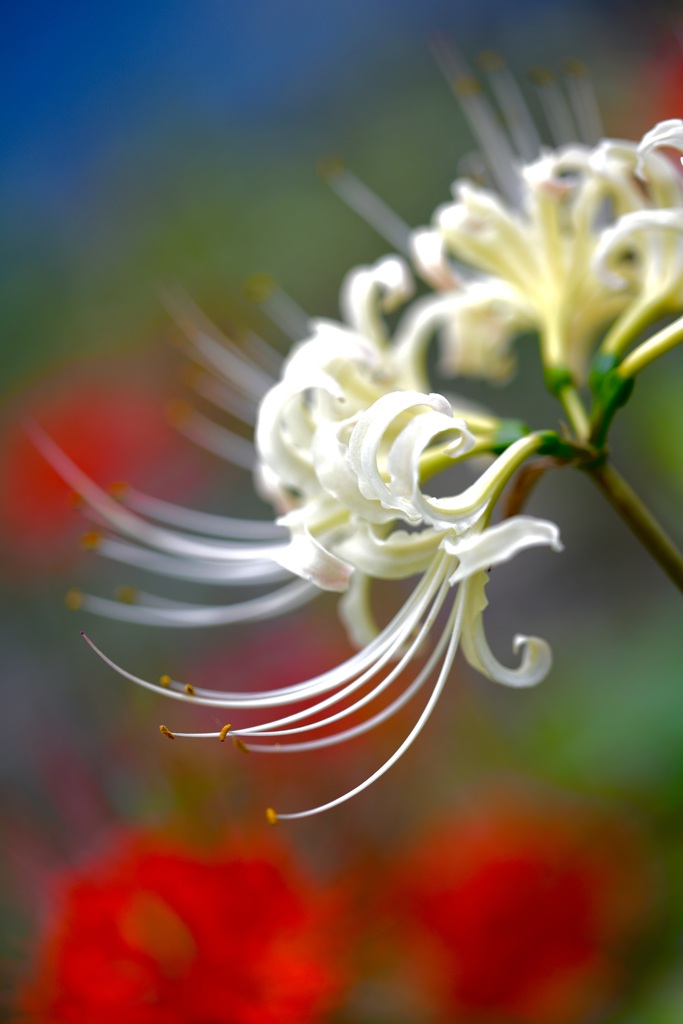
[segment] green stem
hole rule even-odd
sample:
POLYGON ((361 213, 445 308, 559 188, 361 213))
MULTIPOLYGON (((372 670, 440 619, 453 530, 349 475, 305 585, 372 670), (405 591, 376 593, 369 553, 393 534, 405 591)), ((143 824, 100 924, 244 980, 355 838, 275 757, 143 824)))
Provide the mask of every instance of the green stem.
POLYGON ((679 317, 666 327, 659 331, 626 356, 617 369, 618 375, 625 379, 632 378, 652 362, 683 341, 683 317, 679 317))
POLYGON ((429 449, 422 454, 419 461, 420 477, 420 483, 423 484, 439 473, 450 468, 466 459, 495 453, 494 440, 492 436, 490 440, 481 440, 465 453, 454 458, 445 451, 443 446, 439 446, 429 449))
POLYGON ((642 332, 659 317, 664 315, 667 311, 668 306, 664 298, 660 295, 656 299, 642 302, 628 307, 612 326, 605 336, 600 346, 600 353, 613 356, 620 356, 623 350, 642 332))
POLYGON ((615 510, 678 588, 683 592, 683 555, 644 505, 639 497, 613 466, 606 462, 589 470, 589 475, 615 510))
POLYGON ((582 400, 576 388, 572 385, 566 385, 559 390, 558 396, 571 426, 578 440, 587 440, 591 432, 590 420, 582 400))

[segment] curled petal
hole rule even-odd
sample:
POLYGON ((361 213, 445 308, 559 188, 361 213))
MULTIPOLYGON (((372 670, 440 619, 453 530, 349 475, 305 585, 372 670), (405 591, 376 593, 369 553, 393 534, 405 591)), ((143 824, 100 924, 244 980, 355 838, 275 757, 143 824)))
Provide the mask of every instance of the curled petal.
POLYGON ((387 536, 386 531, 363 522, 358 522, 349 536, 338 543, 335 548, 341 556, 351 563, 361 572, 378 579, 401 579, 423 572, 428 568, 438 550, 442 536, 429 528, 417 533, 409 533, 403 530, 396 530, 387 536))
MULTIPOLYGON (((437 394, 428 395, 414 391, 397 391, 385 395, 376 401, 359 419, 352 432, 349 442, 349 460, 351 467, 358 477, 360 490, 367 497, 379 500, 384 507, 398 511, 410 522, 419 522, 421 515, 406 498, 394 494, 383 478, 381 460, 385 459, 386 437, 388 430, 402 414, 409 413, 413 414, 431 409, 444 416, 442 431, 453 424, 451 407, 448 400, 437 394)), ((464 423, 458 425, 466 432, 464 423)))
POLYGON ((310 444, 313 431, 307 400, 307 392, 313 389, 326 391, 335 401, 344 402, 344 392, 332 377, 317 369, 311 369, 304 373, 291 373, 265 395, 260 407, 256 435, 257 448, 261 462, 275 471, 281 482, 290 487, 304 488, 315 480, 311 464, 310 444))
POLYGON ((438 529, 451 528, 455 525, 451 520, 443 521, 441 500, 425 494, 422 489, 420 465, 422 456, 433 444, 438 443, 440 454, 445 457, 455 459, 467 453, 473 447, 475 439, 468 429, 464 420, 459 420, 438 411, 427 411, 417 415, 405 426, 391 446, 386 463, 389 476, 389 488, 394 498, 395 508, 405 508, 410 515, 438 529))
POLYGON ((473 574, 463 585, 466 590, 463 630, 461 642, 464 656, 472 667, 493 681, 516 688, 532 687, 542 681, 547 675, 552 665, 552 653, 548 643, 539 638, 518 635, 514 638, 513 649, 516 654, 522 649, 522 660, 517 668, 511 669, 501 664, 490 649, 484 631, 482 614, 488 603, 484 592, 488 577, 484 571, 473 574))
POLYGON ((590 165, 590 150, 583 145, 570 144, 556 151, 545 152, 539 159, 522 168, 521 175, 531 188, 562 200, 576 189, 578 182, 586 173, 590 165))
POLYGON ((505 240, 506 244, 517 244, 525 246, 526 241, 521 220, 493 191, 477 187, 465 181, 456 181, 453 186, 455 204, 443 206, 436 213, 437 225, 445 234, 447 242, 457 243, 462 235, 470 235, 474 237, 505 240))
POLYGON ((348 457, 348 448, 350 435, 359 417, 355 416, 339 423, 321 422, 318 426, 313 440, 312 455, 318 480, 325 492, 339 502, 345 509, 369 522, 385 523, 394 517, 394 513, 383 507, 379 500, 367 496, 361 492, 358 476, 351 467, 348 457))
POLYGON ((386 333, 383 323, 381 313, 391 311, 413 296, 414 290, 414 283, 406 262, 399 256, 384 257, 372 266, 356 268, 347 275, 342 286, 340 301, 343 315, 350 325, 362 335, 371 338, 380 345, 386 341, 386 333))
POLYGON ((461 278, 456 272, 448 258, 445 242, 441 232, 435 229, 424 228, 414 231, 411 237, 410 242, 414 263, 421 277, 435 289, 447 291, 459 288, 463 283, 461 278))
POLYGON ((641 178, 645 178, 645 165, 647 156, 657 148, 668 147, 676 149, 683 152, 683 120, 677 119, 670 119, 658 123, 649 131, 643 137, 637 148, 638 159, 635 172, 641 178))
POLYGON ((546 545, 559 552, 563 550, 558 527, 554 523, 534 517, 521 515, 512 517, 481 531, 457 540, 448 536, 442 544, 448 553, 457 556, 459 560, 457 568, 448 581, 453 585, 466 578, 490 567, 510 560, 527 547, 546 545))
POLYGON ((367 337, 339 323, 322 318, 311 321, 311 336, 296 346, 285 362, 282 375, 289 377, 309 374, 314 370, 322 370, 336 379, 349 367, 377 370, 381 365, 379 351, 376 345, 367 337))
POLYGON ((474 483, 458 494, 441 499, 432 499, 430 503, 433 508, 438 508, 438 524, 440 529, 452 529, 459 533, 469 530, 479 521, 489 505, 512 475, 537 448, 539 441, 536 435, 531 434, 520 439, 512 444, 485 469, 474 483))
POLYGON ((679 233, 683 232, 683 210, 665 209, 647 209, 624 214, 617 223, 603 232, 595 249, 593 257, 593 268, 596 274, 610 288, 624 288, 627 276, 610 268, 610 260, 619 247, 630 242, 641 233, 671 231, 679 233))
POLYGON ((437 331, 440 336, 440 371, 447 376, 475 376, 497 381, 504 381, 515 367, 510 352, 511 342, 519 332, 535 323, 534 311, 518 290, 497 277, 469 283, 457 291, 438 296, 429 296, 415 303, 398 326, 394 343, 394 357, 403 374, 428 386, 425 374, 426 348, 437 331))
POLYGON ((278 523, 289 528, 291 536, 289 544, 278 550, 274 559, 280 565, 303 579, 313 583, 320 589, 339 592, 346 591, 354 567, 336 556, 323 546, 312 534, 295 511, 280 519, 278 523))

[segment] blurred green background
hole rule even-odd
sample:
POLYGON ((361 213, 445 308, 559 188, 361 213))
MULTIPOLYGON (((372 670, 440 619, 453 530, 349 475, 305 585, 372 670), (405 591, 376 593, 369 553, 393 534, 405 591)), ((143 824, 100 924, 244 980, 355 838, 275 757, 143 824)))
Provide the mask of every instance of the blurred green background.
MULTIPOLYGON (((428 40, 436 31, 449 33, 470 60, 483 48, 501 50, 520 77, 539 62, 557 69, 568 54, 585 60, 593 72, 608 134, 637 138, 659 117, 683 115, 683 82, 676 7, 602 2, 390 0, 383 2, 202 2, 50 5, 33 1, 6 12, 3 48, 5 158, 0 173, 2 350, 0 444, 2 529, 0 779, 3 885, 0 925, 7 999, 27 967, 44 897, 37 879, 83 855, 114 822, 184 822, 187 829, 214 828, 231 818, 258 822, 274 791, 293 805, 308 800, 307 771, 265 768, 199 745, 178 749, 159 739, 156 724, 174 713, 116 678, 84 648, 77 631, 88 627, 104 649, 141 675, 180 674, 257 682, 279 668, 260 659, 261 630, 154 631, 75 616, 64 608, 63 591, 74 583, 102 594, 129 578, 77 546, 84 523, 25 454, 18 425, 25 415, 88 436, 88 458, 148 491, 211 511, 251 510, 250 478, 193 449, 164 423, 165 404, 187 392, 161 290, 177 282, 221 325, 259 326, 284 351, 286 342, 242 296, 243 280, 257 270, 273 274, 310 315, 336 316, 338 285, 348 268, 384 255, 388 246, 339 202, 314 173, 320 156, 338 154, 412 225, 427 223, 472 144, 466 124, 430 57, 428 40)), ((528 694, 507 691, 458 668, 451 691, 421 741, 394 773, 349 806, 290 830, 294 846, 339 869, 361 850, 397 851, 432 815, 447 813, 460 796, 512 781, 568 794, 634 823, 647 844, 658 895, 654 923, 618 1000, 592 1019, 633 1024, 680 1024, 683 1014, 683 652, 680 597, 582 477, 567 472, 544 479, 529 508, 561 525, 564 554, 532 553, 496 574, 486 628, 502 658, 518 629, 548 638, 556 656, 552 675, 528 694)), ((678 352, 644 375, 614 434, 615 461, 679 538, 683 492, 683 363, 678 352)), ((323 598, 315 612, 299 614, 278 642, 292 673, 314 671, 344 648, 332 601, 323 598), (324 638, 310 654, 313 634, 324 638)), ((344 789, 380 760, 381 739, 329 767, 332 791, 344 789)), ((486 397, 494 408, 519 417, 538 413, 523 371, 512 389, 486 397)), ((350 1020, 390 1019, 363 1010, 362 1000, 350 1020)))

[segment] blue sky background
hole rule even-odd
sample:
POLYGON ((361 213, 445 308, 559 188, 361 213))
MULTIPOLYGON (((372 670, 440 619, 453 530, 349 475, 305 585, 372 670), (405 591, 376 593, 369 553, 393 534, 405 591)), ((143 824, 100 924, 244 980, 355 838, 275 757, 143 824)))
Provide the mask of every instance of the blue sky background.
POLYGON ((349 106, 371 79, 379 83, 389 64, 389 79, 400 78, 401 59, 414 66, 424 62, 423 42, 433 31, 449 31, 466 51, 488 46, 539 51, 539 40, 543 40, 542 55, 569 46, 595 49, 595 27, 604 27, 603 45, 620 50, 638 21, 637 7, 613 2, 526 0, 505 3, 494 0, 334 0, 330 4, 306 0, 257 0, 252 4, 215 0, 129 2, 94 4, 77 0, 61 5, 32 1, 7 7, 1 67, 6 155, 1 178, 5 191, 54 203, 75 187, 90 164, 136 142, 139 133, 162 131, 194 114, 240 133, 253 134, 258 127, 298 135, 316 121, 324 121, 331 102, 345 98, 349 106))
MULTIPOLYGON (((569 53, 589 61, 607 111, 624 105, 626 75, 637 73, 670 25, 660 8, 613 0, 361 0, 253 0, 159 0, 58 4, 29 0, 6 6, 0 44, 0 89, 5 100, 0 125, 3 158, 0 164, 0 300, 5 326, 2 391, 75 354, 141 342, 158 330, 158 285, 169 277, 208 291, 211 304, 250 272, 261 269, 287 274, 288 285, 320 312, 333 312, 339 278, 348 266, 382 251, 371 233, 323 197, 313 169, 321 154, 339 152, 412 223, 422 221, 445 195, 459 157, 473 143, 429 53, 429 35, 445 31, 470 59, 482 48, 500 48, 521 75, 538 61, 556 66, 569 53)), ((633 133, 647 127, 633 110, 633 133)))

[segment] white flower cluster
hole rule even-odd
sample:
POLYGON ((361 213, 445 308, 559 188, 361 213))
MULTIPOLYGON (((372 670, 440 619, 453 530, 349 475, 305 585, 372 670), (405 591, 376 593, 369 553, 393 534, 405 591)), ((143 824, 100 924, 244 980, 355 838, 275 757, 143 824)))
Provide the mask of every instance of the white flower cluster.
MULTIPOLYGON (((312 321, 273 379, 256 359, 230 341, 219 342, 207 323, 187 327, 191 354, 209 373, 203 393, 246 422, 257 407, 254 467, 258 492, 276 508, 275 523, 246 522, 191 512, 128 489, 115 497, 98 488, 36 427, 34 441, 107 529, 91 541, 102 555, 161 574, 215 584, 277 587, 269 592, 229 606, 192 606, 139 593, 133 605, 72 593, 71 604, 148 625, 189 626, 256 620, 290 610, 323 589, 341 592, 341 613, 360 651, 342 665, 297 685, 255 694, 204 690, 164 677, 161 683, 169 697, 224 709, 271 711, 259 725, 230 726, 230 734, 249 749, 276 752, 309 750, 349 740, 386 720, 421 691, 428 692, 411 733, 380 769, 354 789, 318 808, 278 816, 293 819, 339 804, 381 776, 411 744, 429 718, 460 647, 469 663, 492 680, 514 686, 534 685, 547 674, 552 659, 546 642, 521 635, 514 640, 522 662, 512 670, 499 663, 486 642, 482 618, 489 570, 534 545, 562 550, 556 525, 525 515, 494 518, 500 493, 528 458, 543 451, 547 434, 520 431, 503 441, 504 421, 459 399, 432 392, 427 370, 427 345, 438 334, 441 374, 451 377, 474 375, 502 383, 515 369, 513 342, 520 332, 537 331, 545 376, 556 393, 585 381, 598 338, 607 330, 605 351, 615 357, 636 325, 683 306, 683 184, 679 168, 656 151, 661 145, 683 148, 683 122, 664 122, 637 144, 609 141, 542 148, 528 119, 509 137, 481 109, 475 118, 498 189, 458 179, 453 186, 454 201, 436 210, 432 227, 409 233, 406 248, 414 267, 396 255, 350 273, 340 300, 345 322, 312 321), (387 623, 376 623, 372 608, 372 581, 418 578, 402 609, 387 623), (473 482, 444 498, 429 494, 429 480, 463 461, 473 482), (392 332, 385 317, 412 299, 416 287, 412 271, 436 291, 409 304, 392 332), (345 725, 345 719, 363 709, 361 724, 345 725), (382 694, 381 711, 372 704, 382 694)), ((188 435, 243 465, 252 463, 242 439, 191 412, 181 425, 188 435)), ((353 206, 355 185, 341 170, 337 191, 346 190, 353 206)), ((158 691, 159 685, 126 673, 89 642, 123 676, 158 691)), ((381 222, 382 206, 376 204, 370 216, 381 222)), ((374 202, 363 185, 362 206, 374 202)), ((206 735, 225 739, 228 727, 206 735)))
POLYGON ((638 143, 604 140, 594 147, 573 144, 545 152, 510 176, 506 197, 467 181, 454 182, 454 201, 436 210, 433 228, 416 234, 414 244, 418 268, 433 285, 451 290, 443 365, 456 373, 504 379, 514 367, 511 345, 521 330, 538 330, 545 368, 569 370, 574 381, 584 381, 599 332, 627 309, 630 321, 680 310, 683 301, 683 180, 679 168, 655 150, 663 146, 683 148, 681 121, 661 122, 638 143), (459 279, 446 260, 448 256, 477 271, 477 277, 459 279))

